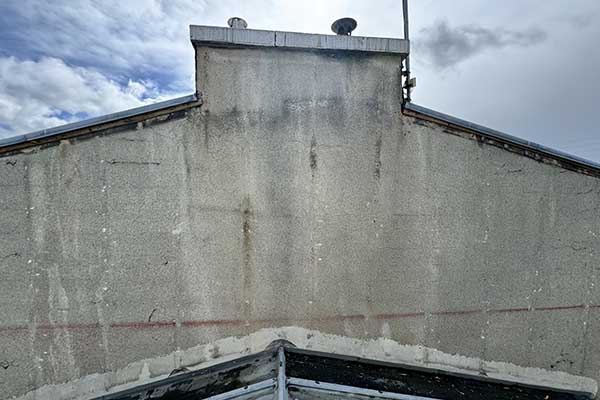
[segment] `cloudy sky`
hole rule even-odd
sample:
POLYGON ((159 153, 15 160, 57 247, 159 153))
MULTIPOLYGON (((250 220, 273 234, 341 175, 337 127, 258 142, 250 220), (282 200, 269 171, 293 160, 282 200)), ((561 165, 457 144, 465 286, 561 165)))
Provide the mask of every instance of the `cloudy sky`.
MULTIPOLYGON (((359 21, 354 35, 402 37, 401 0, 297 0, 291 1, 259 0, 0 0, 0 138, 193 93, 193 51, 189 41, 188 24, 225 25, 229 16, 243 16, 252 28, 328 33, 331 22, 341 16, 351 16, 359 21)), ((594 120, 600 106, 600 1, 594 0, 411 0, 410 5, 413 74, 419 82, 413 98, 416 103, 501 130, 514 135, 600 162, 600 130, 594 120)))

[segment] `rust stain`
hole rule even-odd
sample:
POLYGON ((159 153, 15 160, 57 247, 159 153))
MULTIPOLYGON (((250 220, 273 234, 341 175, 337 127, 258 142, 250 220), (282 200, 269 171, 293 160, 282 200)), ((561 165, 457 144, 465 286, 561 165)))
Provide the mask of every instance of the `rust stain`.
POLYGON ((202 120, 203 125, 202 130, 203 128, 204 140, 204 145, 207 151, 209 150, 209 144, 210 140, 209 133, 208 124, 209 110, 204 110, 203 113, 203 122, 202 120))
POLYGON ((311 141, 309 157, 311 172, 312 178, 314 178, 318 167, 316 148, 317 144, 315 136, 313 134, 311 141))
POLYGON ((382 142, 381 133, 380 133, 376 141, 375 146, 375 162, 374 177, 378 180, 379 180, 381 171, 381 150, 382 142))
POLYGON ((251 223, 250 219, 252 215, 252 212, 250 206, 250 201, 248 195, 244 199, 242 207, 243 221, 243 240, 244 260, 244 264, 247 265, 251 262, 252 239, 251 236, 251 223))
POLYGON ((242 268, 243 290, 242 292, 243 310, 244 319, 249 320, 251 316, 251 295, 254 284, 254 275, 252 255, 253 250, 252 237, 252 221, 253 213, 249 196, 247 194, 243 199, 241 208, 243 223, 242 222, 243 242, 243 264, 242 268))

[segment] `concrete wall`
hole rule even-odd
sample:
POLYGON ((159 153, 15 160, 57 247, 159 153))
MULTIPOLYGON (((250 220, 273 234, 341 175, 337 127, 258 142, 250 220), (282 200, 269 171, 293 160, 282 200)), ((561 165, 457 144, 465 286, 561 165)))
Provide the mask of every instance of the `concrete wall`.
POLYGON ((118 130, 0 159, 0 382, 1 396, 21 395, 35 388, 121 368, 130 363, 269 327, 294 326, 361 339, 382 337, 471 357, 600 377, 600 288, 598 263, 600 224, 599 179, 545 165, 495 147, 480 144, 445 132, 441 126, 404 116, 400 113, 399 58, 391 55, 311 52, 276 49, 197 49, 198 85, 205 103, 177 118, 149 121, 134 130, 118 130))

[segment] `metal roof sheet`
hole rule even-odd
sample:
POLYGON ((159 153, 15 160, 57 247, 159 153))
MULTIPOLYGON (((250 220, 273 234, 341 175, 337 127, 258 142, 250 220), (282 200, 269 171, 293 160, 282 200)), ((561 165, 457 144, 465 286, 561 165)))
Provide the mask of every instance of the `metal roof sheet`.
POLYGON ((530 141, 510 135, 500 131, 496 130, 465 120, 446 114, 431 109, 412 103, 406 103, 405 109, 460 127, 477 132, 484 136, 506 143, 512 144, 532 151, 533 152, 552 157, 559 160, 563 160, 590 168, 600 170, 600 163, 599 163, 570 154, 530 141))
POLYGON ((122 111, 104 115, 67 124, 55 127, 0 139, 0 147, 8 146, 32 141, 57 135, 79 129, 136 116, 187 103, 197 101, 197 94, 193 94, 164 101, 143 106, 122 111))

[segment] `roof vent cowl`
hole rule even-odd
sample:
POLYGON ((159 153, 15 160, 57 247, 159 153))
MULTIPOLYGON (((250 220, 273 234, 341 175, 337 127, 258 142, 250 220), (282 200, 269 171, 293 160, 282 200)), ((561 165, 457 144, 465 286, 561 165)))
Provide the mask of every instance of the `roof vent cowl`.
POLYGON ((229 27, 237 29, 246 29, 248 25, 246 21, 242 18, 238 17, 230 17, 227 22, 229 26, 229 27))
POLYGON ((342 18, 337 20, 333 23, 331 27, 332 31, 338 35, 343 35, 350 36, 352 32, 357 26, 357 22, 355 19, 346 17, 347 18, 342 18))

